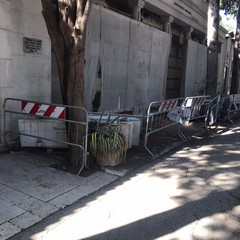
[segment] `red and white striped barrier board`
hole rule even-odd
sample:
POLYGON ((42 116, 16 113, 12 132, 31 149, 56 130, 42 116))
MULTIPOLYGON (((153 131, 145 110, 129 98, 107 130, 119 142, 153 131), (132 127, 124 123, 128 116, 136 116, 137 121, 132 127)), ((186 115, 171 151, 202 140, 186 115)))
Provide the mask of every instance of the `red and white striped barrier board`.
POLYGON ((206 97, 201 97, 193 98, 195 97, 191 98, 192 97, 188 98, 186 103, 186 107, 193 107, 203 105, 204 101, 205 103, 206 97))
POLYGON ((171 100, 167 101, 164 101, 159 104, 159 112, 165 111, 176 108, 178 103, 178 100, 171 100))
POLYGON ((21 105, 22 109, 22 112, 25 113, 33 115, 48 117, 61 119, 65 119, 65 107, 58 106, 52 105, 43 104, 39 103, 35 103, 24 101, 23 100, 21 105))

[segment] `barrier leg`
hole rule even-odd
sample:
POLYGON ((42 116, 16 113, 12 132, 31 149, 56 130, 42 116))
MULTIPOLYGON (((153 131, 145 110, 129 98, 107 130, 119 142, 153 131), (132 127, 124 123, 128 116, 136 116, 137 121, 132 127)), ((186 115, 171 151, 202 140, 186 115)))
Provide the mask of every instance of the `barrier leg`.
POLYGON ((88 152, 84 151, 83 156, 83 160, 82 165, 79 170, 77 174, 79 176, 83 170, 85 168, 90 169, 87 165, 87 158, 88 152))
POLYGON ((230 117, 230 111, 229 111, 225 119, 229 120, 233 125, 234 123, 233 121, 230 117))
POLYGON ((153 158, 157 158, 156 157, 150 150, 147 146, 148 135, 150 134, 146 134, 145 139, 144 148, 145 146, 145 148, 150 154, 153 158))
POLYGON ((182 131, 181 130, 181 125, 183 124, 179 124, 178 131, 178 135, 184 142, 186 139, 186 138, 182 131))
POLYGON ((82 165, 77 174, 79 176, 84 168, 85 164, 83 161, 82 165))

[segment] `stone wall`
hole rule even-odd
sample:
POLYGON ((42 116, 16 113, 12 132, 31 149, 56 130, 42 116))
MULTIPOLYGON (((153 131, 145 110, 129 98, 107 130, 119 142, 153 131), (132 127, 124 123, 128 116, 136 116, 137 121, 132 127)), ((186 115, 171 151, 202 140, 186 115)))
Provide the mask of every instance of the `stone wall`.
MULTIPOLYGON (((51 46, 44 20, 41 14, 41 1, 39 0, 31 1, 33 0, 0 0, 0 39, 1 43, 0 60, 0 106, 2 106, 4 99, 8 97, 28 99, 49 102, 51 98, 51 46), (39 53, 28 53, 24 51, 24 37, 40 40, 42 46, 39 53)), ((3 114, 1 108, 0 123, 0 132, 2 132, 3 120, 3 114)))

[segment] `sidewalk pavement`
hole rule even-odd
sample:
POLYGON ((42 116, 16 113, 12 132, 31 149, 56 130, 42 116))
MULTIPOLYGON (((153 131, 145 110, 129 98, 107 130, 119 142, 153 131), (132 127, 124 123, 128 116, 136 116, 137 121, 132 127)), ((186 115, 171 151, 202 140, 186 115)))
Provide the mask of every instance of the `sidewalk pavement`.
POLYGON ((45 154, 36 153, 27 151, 18 152, 7 154, 0 154, 0 240, 4 240, 38 222, 57 211, 94 192, 113 181, 114 181, 119 177, 100 171, 96 172, 88 177, 81 177, 74 175, 49 167, 58 162, 58 160, 45 154))
POLYGON ((22 151, 10 154, 0 154, 0 240, 7 239, 11 236, 16 235, 11 239, 32 239, 36 240, 59 239, 163 239, 179 240, 196 239, 200 240, 207 239, 229 239, 240 240, 240 162, 239 158, 240 136, 240 129, 236 127, 223 135, 202 140, 196 140, 186 147, 172 154, 165 155, 156 161, 147 163, 137 170, 133 170, 121 178, 111 171, 99 171, 85 178, 66 173, 51 167, 57 160, 49 156, 22 151), (57 211, 69 205, 72 205, 61 211, 57 211), (82 198, 92 193, 95 193, 87 198, 82 198), (32 224, 37 224, 28 229, 32 224))

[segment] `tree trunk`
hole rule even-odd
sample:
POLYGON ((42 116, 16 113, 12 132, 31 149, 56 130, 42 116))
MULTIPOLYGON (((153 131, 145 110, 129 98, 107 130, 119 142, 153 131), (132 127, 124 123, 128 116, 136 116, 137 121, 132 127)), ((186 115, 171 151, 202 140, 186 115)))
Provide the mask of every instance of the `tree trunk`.
MULTIPOLYGON (((52 48, 56 58, 63 101, 65 105, 83 107, 85 106, 84 81, 85 50, 86 32, 86 27, 92 1, 90 0, 41 0, 43 9, 42 13, 45 20, 48 31, 52 44, 52 48)), ((83 124, 81 128, 79 124, 69 124, 68 129, 68 135, 71 143, 82 143, 85 132, 85 128, 83 124)), ((80 153, 80 148, 71 146, 69 149, 70 151, 70 162, 73 167, 78 168, 80 153)), ((85 122, 85 116, 78 110, 69 110, 67 114, 69 120, 85 122)))
MULTIPOLYGON (((77 106, 81 107, 85 106, 84 78, 84 68, 85 62, 84 58, 85 52, 85 41, 83 41, 77 46, 73 46, 72 49, 71 54, 69 57, 68 76, 67 95, 67 99, 68 105, 73 106, 77 106)), ((80 143, 83 144, 83 138, 81 137, 85 135, 84 128, 79 125, 75 124, 71 124, 70 131, 68 134, 70 134, 70 138, 72 142, 80 143)), ((80 147, 70 146, 70 160, 71 166, 78 167, 79 162, 79 158, 81 154, 80 147)), ((78 110, 72 110, 68 112, 68 118, 71 120, 85 122, 85 116, 78 110)))
POLYGON ((218 40, 219 18, 219 0, 209 0, 208 15, 208 33, 207 37, 208 41, 207 48, 208 46, 207 65, 207 84, 206 88, 207 94, 213 96, 211 97, 215 97, 217 93, 218 71, 218 53, 219 45, 218 40))
POLYGON ((238 9, 237 21, 237 25, 235 37, 234 50, 233 62, 232 75, 231 88, 230 92, 231 94, 235 94, 240 92, 240 54, 240 5, 238 9))

